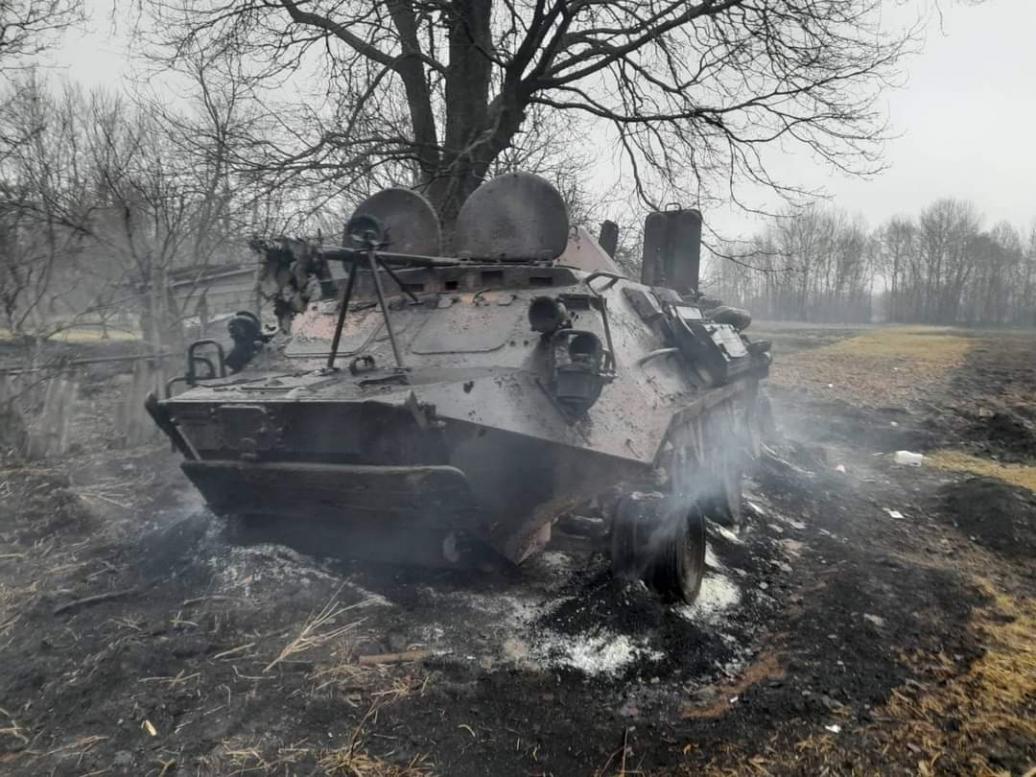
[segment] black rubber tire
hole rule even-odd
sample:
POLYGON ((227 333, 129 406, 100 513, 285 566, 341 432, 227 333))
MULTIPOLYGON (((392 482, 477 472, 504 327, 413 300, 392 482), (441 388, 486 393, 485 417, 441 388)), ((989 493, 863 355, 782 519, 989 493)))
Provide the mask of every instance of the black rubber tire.
POLYGON ((666 515, 663 519, 667 524, 663 541, 655 544, 653 555, 644 577, 645 583, 659 594, 663 600, 671 602, 682 601, 690 605, 697 598, 705 575, 706 523, 704 514, 698 506, 692 506, 684 515, 666 515))
POLYGON ((611 523, 610 542, 610 556, 612 572, 616 577, 629 580, 642 578, 650 560, 645 555, 644 549, 651 532, 657 521, 658 507, 664 498, 661 494, 627 494, 616 502, 611 523))
POLYGON ((622 498, 617 504, 612 523, 611 544, 611 562, 613 574, 618 578, 630 580, 640 579, 665 601, 691 603, 697 597, 705 574, 706 526, 705 516, 700 506, 677 507, 672 499, 659 494, 632 494, 622 498))

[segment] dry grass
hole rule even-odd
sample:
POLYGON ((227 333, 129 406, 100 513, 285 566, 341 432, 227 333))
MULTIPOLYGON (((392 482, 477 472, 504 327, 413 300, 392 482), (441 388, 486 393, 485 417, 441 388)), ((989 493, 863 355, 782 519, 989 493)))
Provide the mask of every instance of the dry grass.
POLYGON ((917 668, 923 682, 912 682, 894 690, 885 708, 873 710, 876 723, 858 732, 862 739, 820 732, 790 744, 774 738, 753 755, 732 747, 713 759, 704 771, 706 775, 729 777, 747 774, 882 774, 890 772, 892 764, 902 764, 921 777, 932 777, 938 774, 961 773, 982 777, 1012 777, 989 762, 989 750, 1004 741, 1036 742, 1036 718, 1031 714, 1036 704, 1036 599, 1009 596, 983 578, 975 582, 990 598, 992 604, 975 612, 970 625, 986 651, 964 672, 947 656, 918 655, 902 657, 917 668), (840 765, 858 763, 860 751, 877 754, 885 765, 880 771, 858 767, 844 772, 840 765))
POLYGON ((20 620, 25 612, 32 608, 41 597, 39 580, 35 580, 26 584, 13 586, 0 582, 0 637, 4 636, 13 629, 20 620))
POLYGON ((244 774, 288 774, 292 772, 288 767, 298 764, 310 750, 306 743, 273 749, 266 747, 263 742, 250 742, 226 741, 215 753, 200 760, 204 767, 203 774, 237 775, 244 774))
POLYGON ((100 743, 109 739, 107 736, 91 735, 77 737, 71 742, 48 751, 45 755, 52 756, 71 757, 80 758, 100 743))
POLYGON ((776 359, 772 371, 772 383, 785 388, 801 388, 821 397, 851 401, 873 406, 904 404, 925 399, 930 388, 944 379, 950 371, 961 366, 974 343, 973 339, 956 335, 952 329, 929 327, 891 327, 878 329, 820 348, 776 359))
POLYGON ((954 450, 940 450, 926 456, 927 463, 940 469, 998 479, 1036 492, 1036 466, 1016 464, 1006 464, 954 450))
POLYGON ((350 746, 340 749, 326 751, 317 764, 319 771, 329 777, 428 777, 432 774, 423 756, 418 756, 405 765, 393 764, 372 756, 360 749, 350 746))
POLYGON ((319 612, 309 617, 298 634, 288 642, 278 655, 264 668, 263 672, 268 672, 280 663, 296 655, 339 639, 357 627, 363 621, 355 621, 337 626, 333 625, 342 614, 369 604, 367 600, 347 606, 340 605, 333 597, 319 612))
POLYGON ((370 693, 371 700, 366 712, 354 729, 347 746, 323 751, 316 762, 320 772, 331 777, 429 777, 432 773, 425 757, 417 756, 405 764, 391 763, 367 753, 363 745, 363 732, 368 723, 377 721, 379 711, 384 707, 407 698, 415 693, 424 693, 429 678, 408 674, 393 677, 389 668, 384 666, 362 667, 343 660, 333 666, 316 671, 311 678, 319 681, 317 691, 333 684, 346 691, 374 687, 379 689, 370 693))
MULTIPOLYGON (((136 341, 141 339, 140 334, 117 328, 109 328, 105 338, 103 330, 100 326, 85 325, 64 330, 48 338, 52 341, 71 343, 87 343, 121 341, 136 341)), ((14 338, 10 330, 0 327, 0 342, 10 341, 14 338)))
POLYGON ((262 742, 225 742, 217 752, 205 759, 206 773, 225 775, 249 774, 276 775, 297 773, 293 768, 315 763, 315 769, 305 768, 305 773, 325 775, 325 777, 432 777, 433 771, 424 755, 413 756, 404 763, 395 763, 369 753, 364 746, 363 735, 366 724, 376 720, 379 709, 403 697, 391 690, 384 694, 375 696, 366 713, 351 733, 348 744, 335 748, 314 746, 307 739, 285 746, 271 747, 262 742))
POLYGON ((971 348, 972 339, 962 336, 954 329, 947 327, 902 326, 876 329, 849 339, 839 341, 821 349, 830 353, 843 353, 868 358, 906 358, 911 360, 942 365, 953 362, 971 348))
POLYGON ((6 720, 6 724, 0 727, 0 743, 5 738, 9 738, 17 740, 22 745, 28 745, 30 741, 28 734, 29 732, 16 721, 7 710, 0 708, 0 719, 6 720))
POLYGON ((348 659, 343 659, 321 667, 312 672, 311 679, 316 683, 315 690, 319 691, 329 687, 333 687, 346 692, 365 689, 371 685, 371 677, 374 673, 371 668, 360 666, 348 659))
POLYGON ((897 691, 888 706, 889 716, 902 723, 891 732, 890 744, 921 751, 924 757, 918 761, 919 774, 937 774, 939 761, 951 753, 969 765, 972 775, 1001 775, 986 759, 984 743, 1014 738, 1031 742, 1036 741, 1036 721, 1030 713, 1036 702, 1036 601, 1029 597, 1015 598, 998 591, 987 581, 979 581, 980 587, 991 597, 993 604, 978 613, 972 623, 986 650, 964 675, 955 675, 952 663, 942 656, 942 668, 935 667, 935 675, 942 675, 942 682, 926 684, 909 692, 897 691), (961 722, 957 731, 947 731, 943 723, 951 718, 961 722))

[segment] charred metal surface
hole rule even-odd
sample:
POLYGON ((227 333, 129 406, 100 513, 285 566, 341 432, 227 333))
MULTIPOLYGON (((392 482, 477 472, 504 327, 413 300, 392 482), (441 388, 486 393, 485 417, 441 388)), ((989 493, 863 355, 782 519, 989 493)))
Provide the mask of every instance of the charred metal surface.
POLYGON ((255 404, 223 404, 214 409, 214 416, 220 432, 222 449, 235 450, 242 459, 255 461, 265 454, 278 448, 282 441, 283 427, 277 418, 277 410, 274 406, 255 404))
POLYGON ((598 241, 601 247, 610 257, 614 258, 618 246, 619 228, 615 222, 606 219, 601 225, 598 241))
MULTIPOLYGON (((559 195, 545 180, 512 174, 480 188, 463 209, 457 235, 462 251, 479 260, 435 256, 434 246, 406 243, 429 254, 413 255, 383 249, 397 214, 366 212, 353 222, 353 245, 319 251, 319 259, 334 265, 336 294, 300 293, 299 267, 320 267, 309 250, 280 271, 291 301, 291 335, 258 342, 250 325, 242 337, 257 349, 234 375, 218 375, 148 409, 185 456, 186 473, 217 511, 288 524, 314 536, 341 530, 347 552, 388 560, 453 563, 456 546, 488 546, 517 564, 547 543, 553 523, 570 513, 597 509, 635 493, 661 493, 658 503, 609 513, 626 540, 616 570, 636 573, 665 596, 692 599, 701 582, 701 516, 735 522, 744 457, 752 448, 759 385, 769 369, 769 346, 743 336, 748 314, 704 299, 695 291, 700 218, 695 211, 668 211, 646 239, 651 259, 642 284, 623 277, 592 239, 582 235, 582 249, 566 248, 567 218, 559 195), (585 259, 582 266, 562 266, 563 253, 585 259)), ((414 200, 393 193, 375 204, 402 198, 401 213, 409 213, 414 200)))
POLYGON ((146 410, 156 424, 169 438, 174 447, 188 460, 197 460, 197 455, 186 440, 176 425, 172 422, 168 409, 160 403, 155 393, 151 392, 146 398, 145 403, 146 410))
POLYGON ((449 528, 470 524, 476 517, 466 476, 459 469, 448 466, 383 466, 289 462, 187 461, 181 466, 214 509, 250 515, 303 518, 326 518, 340 521, 359 520, 377 522, 390 516, 394 519, 406 518, 424 524, 436 524, 449 528))

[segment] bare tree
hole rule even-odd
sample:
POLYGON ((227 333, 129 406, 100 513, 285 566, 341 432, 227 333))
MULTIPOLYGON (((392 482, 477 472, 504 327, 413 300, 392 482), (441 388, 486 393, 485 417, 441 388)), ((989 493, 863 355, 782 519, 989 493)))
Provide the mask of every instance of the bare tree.
POLYGON ((61 284, 55 288, 55 276, 66 271, 81 247, 86 231, 87 204, 86 181, 77 162, 77 109, 75 90, 67 90, 59 96, 51 95, 34 75, 15 83, 5 95, 7 108, 0 116, 0 127, 9 144, 0 160, 0 304, 5 328, 16 335, 37 338, 53 335, 68 323, 61 318, 61 284))
POLYGON ((1024 250, 1020 281, 1021 295, 1019 302, 1019 308, 1016 314, 1016 320, 1029 326, 1036 325, 1036 219, 1030 226, 1024 250))
POLYGON ((37 56, 55 44, 60 34, 83 19, 82 0, 3 0, 0 4, 0 76, 3 90, 0 94, 0 274, 0 299, 6 326, 16 334, 25 334, 26 324, 32 316, 41 322, 40 305, 46 297, 55 259, 68 248, 64 241, 73 240, 79 232, 65 223, 69 214, 62 212, 68 202, 58 202, 58 179, 64 172, 57 157, 65 151, 52 145, 68 138, 60 137, 68 125, 54 127, 48 122, 59 118, 57 112, 48 113, 49 103, 40 99, 40 88, 34 72, 37 56))
POLYGON ((169 292, 169 273, 178 268, 207 266, 215 256, 228 251, 235 235, 243 247, 244 241, 233 218, 237 201, 227 162, 226 134, 229 124, 222 105, 211 94, 202 109, 209 123, 198 123, 190 117, 172 115, 164 106, 148 101, 131 102, 113 95, 93 94, 87 104, 86 141, 87 162, 94 178, 97 197, 90 233, 107 254, 110 277, 106 285, 116 296, 132 293, 140 296, 143 336, 156 347, 178 341, 181 314, 169 292))
MULTIPOLYGON (((875 233, 882 270, 889 283, 886 314, 889 320, 901 320, 902 296, 904 286, 910 285, 904 278, 910 266, 910 259, 916 253, 917 228, 911 219, 904 217, 893 217, 875 233)), ((914 287, 917 280, 915 274, 914 287)))
POLYGON ((875 168, 884 126, 875 99, 893 73, 910 35, 888 34, 881 25, 881 0, 540 0, 434 0, 367 3, 356 0, 234 2, 223 0, 147 0, 170 60, 198 47, 245 58, 257 83, 282 84, 295 73, 294 88, 323 77, 323 111, 307 107, 290 121, 290 144, 264 147, 285 171, 324 171, 341 178, 389 167, 394 177, 405 171, 429 194, 447 224, 500 156, 520 138, 524 124, 537 109, 589 119, 589 142, 598 148, 615 144, 629 163, 635 188, 645 201, 729 199, 738 179, 764 184, 788 195, 796 190, 770 175, 763 148, 776 143, 799 144, 841 169, 858 172, 875 168), (308 124, 298 122, 308 109, 308 124))
MULTIPOLYGON (((299 211, 293 202, 271 201, 264 188, 238 172, 233 160, 253 135, 253 115, 241 109, 241 80, 213 73, 207 60, 198 60, 193 95, 173 108, 153 98, 117 96, 100 90, 87 94, 71 86, 60 92, 33 74, 17 79, 1 92, 11 109, 0 114, 0 132, 8 141, 0 158, 0 326, 32 340, 44 339, 63 329, 85 323, 101 325, 106 333, 113 321, 137 330, 130 315, 141 314, 145 338, 159 348, 178 339, 177 332, 192 300, 168 294, 170 272, 201 275, 209 264, 251 256, 246 245, 251 234, 274 232, 299 211)), ((179 289, 190 291, 190 280, 179 289)))
POLYGON ((770 223, 754 240, 754 251, 725 251, 708 263, 710 284, 709 291, 728 301, 749 307, 759 315, 770 318, 818 321, 868 321, 871 317, 871 289, 876 271, 871 238, 863 222, 842 212, 812 205, 805 208, 790 209, 770 223), (748 260, 731 259, 738 252, 748 260))
POLYGON ((0 4, 0 73, 15 69, 33 66, 32 58, 46 50, 65 29, 83 20, 82 0, 3 0, 0 4))
POLYGON ((919 218, 919 253, 924 270, 923 313, 923 320, 931 322, 951 322, 956 320, 964 287, 969 280, 974 266, 969 260, 969 245, 978 232, 980 219, 972 203, 950 199, 941 199, 924 209, 919 218))

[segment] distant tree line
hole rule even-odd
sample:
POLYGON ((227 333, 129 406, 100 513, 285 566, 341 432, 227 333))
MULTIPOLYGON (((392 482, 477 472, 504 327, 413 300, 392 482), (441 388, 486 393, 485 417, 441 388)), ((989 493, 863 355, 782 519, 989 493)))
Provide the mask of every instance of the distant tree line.
POLYGON ((889 320, 946 324, 1036 324, 1036 222, 1024 236, 1008 222, 1000 222, 987 231, 981 228, 982 218, 972 203, 944 198, 924 209, 917 219, 895 218, 883 225, 875 234, 875 250, 880 270, 886 280, 886 314, 889 320))
POLYGON ((828 322, 866 322, 874 320, 951 325, 1036 325, 1036 221, 1026 235, 1004 221, 983 230, 982 218, 973 203, 943 198, 923 209, 916 217, 896 216, 872 231, 861 220, 834 209, 814 205, 776 217, 745 247, 722 246, 707 261, 706 283, 709 293, 750 308, 759 318, 828 322))

